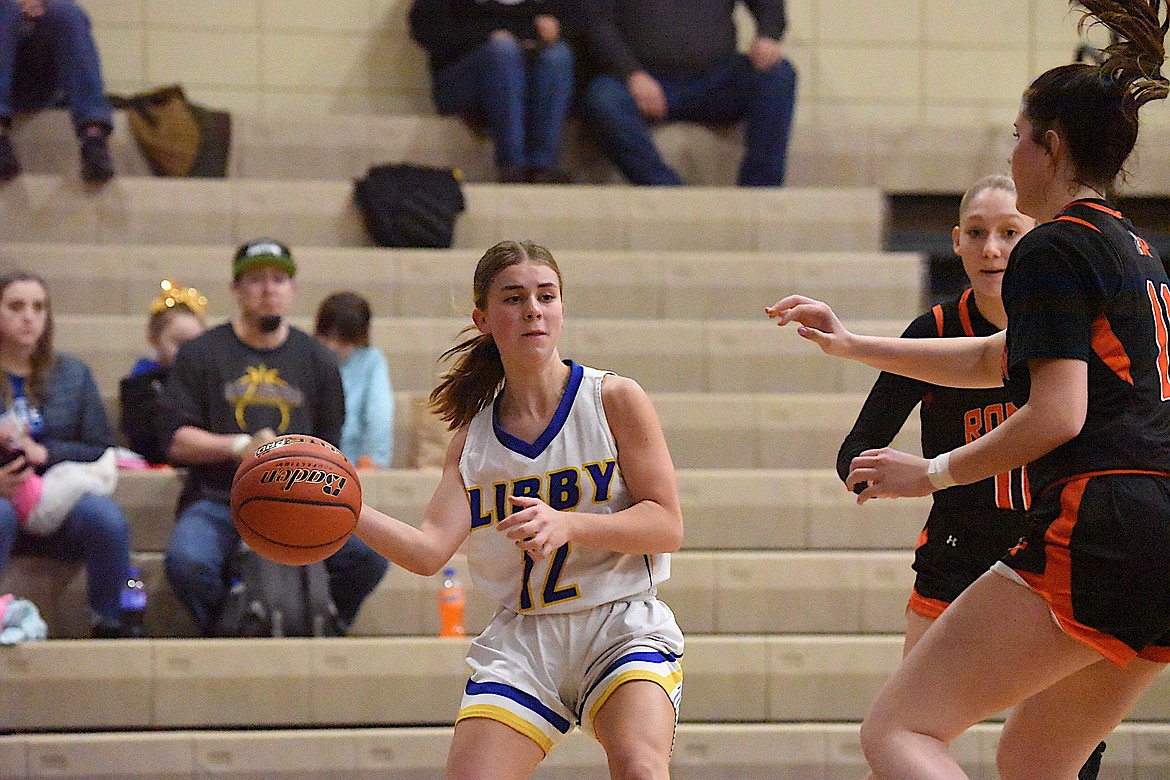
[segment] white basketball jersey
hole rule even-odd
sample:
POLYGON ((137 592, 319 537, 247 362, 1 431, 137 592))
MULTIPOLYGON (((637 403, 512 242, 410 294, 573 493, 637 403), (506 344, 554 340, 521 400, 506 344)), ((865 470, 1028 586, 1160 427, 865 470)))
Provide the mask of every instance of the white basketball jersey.
POLYGON ((469 498, 471 531, 465 547, 472 581, 506 609, 524 613, 563 613, 581 610, 644 593, 654 594, 657 584, 669 578, 669 554, 629 555, 598 549, 570 541, 543 560, 535 562, 496 527, 499 521, 518 509, 505 499, 510 495, 533 495, 558 510, 613 514, 633 504, 618 468, 616 446, 602 405, 601 386, 604 372, 567 361, 572 371, 559 406, 546 430, 532 444, 514 437, 497 425, 497 400, 473 417, 460 461, 460 472, 469 498))

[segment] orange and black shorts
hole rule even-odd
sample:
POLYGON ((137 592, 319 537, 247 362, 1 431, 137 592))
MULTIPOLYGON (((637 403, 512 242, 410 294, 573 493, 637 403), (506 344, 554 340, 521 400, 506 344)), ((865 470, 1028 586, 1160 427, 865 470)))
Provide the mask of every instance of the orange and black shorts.
POLYGON ((1028 528, 1028 516, 1022 511, 988 508, 945 507, 935 504, 918 540, 913 567, 916 573, 914 588, 908 607, 923 617, 934 619, 970 585, 983 574, 1024 536, 1028 528))
POLYGON ((1065 633, 1087 644, 1121 667, 1137 656, 1155 662, 1170 663, 1170 475, 1129 472, 1110 472, 1075 476, 1044 492, 1033 504, 1029 535, 1003 559, 1031 588, 1043 596, 1065 633))

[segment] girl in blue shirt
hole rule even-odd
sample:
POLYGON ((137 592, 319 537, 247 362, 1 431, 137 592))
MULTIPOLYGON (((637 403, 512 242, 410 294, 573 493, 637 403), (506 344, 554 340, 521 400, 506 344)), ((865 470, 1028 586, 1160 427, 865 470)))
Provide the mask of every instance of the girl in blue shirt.
POLYGON ((387 362, 382 352, 369 344, 370 308, 367 300, 354 292, 340 292, 329 295, 320 305, 316 317, 315 334, 338 357, 345 397, 345 420, 342 428, 340 448, 347 458, 361 468, 388 468, 392 462, 394 403, 387 362))

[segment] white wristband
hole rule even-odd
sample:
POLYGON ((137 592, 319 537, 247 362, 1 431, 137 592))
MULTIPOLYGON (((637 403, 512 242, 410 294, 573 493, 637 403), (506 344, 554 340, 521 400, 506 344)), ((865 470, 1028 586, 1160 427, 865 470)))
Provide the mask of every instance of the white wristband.
POLYGON ((231 447, 231 451, 236 459, 242 459, 245 452, 252 440, 251 434, 241 433, 236 436, 233 441, 231 447))
POLYGON ((928 463, 927 476, 929 481, 936 490, 942 490, 958 484, 950 472, 949 463, 951 452, 948 451, 938 455, 931 459, 928 463))

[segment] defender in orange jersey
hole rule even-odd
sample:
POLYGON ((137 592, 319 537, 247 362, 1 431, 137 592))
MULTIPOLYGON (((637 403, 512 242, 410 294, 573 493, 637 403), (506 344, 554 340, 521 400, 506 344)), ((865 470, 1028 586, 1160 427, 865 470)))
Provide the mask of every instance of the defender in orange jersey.
POLYGON ((1027 464, 1034 499, 1028 536, 1016 548, 970 586, 925 633, 880 692, 861 727, 862 746, 875 778, 935 780, 966 777, 948 750, 950 743, 972 725, 1011 705, 1000 741, 996 764, 1004 780, 1069 780, 1170 659, 1170 280, 1156 254, 1105 196, 1137 141, 1139 107, 1170 92, 1170 84, 1161 72, 1169 23, 1162 0, 1081 0, 1088 13, 1118 35, 1099 65, 1073 64, 1046 71, 1023 94, 1011 160, 1019 210, 1040 222, 1013 250, 1003 284, 1007 331, 983 338, 893 339, 854 335, 844 328, 826 304, 791 295, 766 310, 781 324, 799 322, 798 333, 829 353, 937 384, 983 387, 1005 384, 1018 411, 980 438, 929 460, 886 448, 868 451, 853 460, 846 484, 867 483, 859 499, 924 495, 958 484, 968 484, 1027 464))

